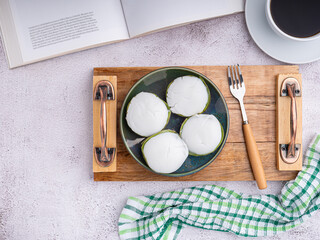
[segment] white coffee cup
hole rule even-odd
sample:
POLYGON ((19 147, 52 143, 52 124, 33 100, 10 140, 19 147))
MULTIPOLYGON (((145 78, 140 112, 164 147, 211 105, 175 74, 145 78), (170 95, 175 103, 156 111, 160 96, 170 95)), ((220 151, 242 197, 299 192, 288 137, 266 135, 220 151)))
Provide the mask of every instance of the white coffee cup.
POLYGON ((273 0, 267 0, 266 3, 266 9, 265 7, 266 17, 268 22, 270 26, 273 30, 275 32, 280 36, 286 39, 289 39, 299 41, 311 41, 320 38, 320 33, 317 34, 312 36, 308 37, 301 38, 292 36, 282 31, 276 24, 273 19, 271 12, 271 1, 273 0))

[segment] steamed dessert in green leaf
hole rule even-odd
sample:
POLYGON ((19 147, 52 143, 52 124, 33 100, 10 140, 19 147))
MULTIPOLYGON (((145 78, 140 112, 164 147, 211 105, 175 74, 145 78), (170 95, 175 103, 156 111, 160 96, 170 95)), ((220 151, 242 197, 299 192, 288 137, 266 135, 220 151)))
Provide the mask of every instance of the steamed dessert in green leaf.
POLYGON ((160 131, 165 127, 168 122, 170 118, 170 111, 166 103, 154 94, 146 92, 142 92, 133 97, 128 105, 127 109, 126 120, 128 124, 132 131, 141 136, 145 136, 146 137, 156 133, 160 131))
POLYGON ((204 112, 207 108, 209 104, 210 100, 210 94, 209 90, 207 86, 202 79, 194 76, 183 76, 177 78, 169 84, 166 95, 166 99, 171 111, 177 114, 182 116, 187 117, 191 116, 195 114, 204 112))
POLYGON ((152 170, 159 173, 170 173, 174 172, 180 168, 188 156, 188 149, 186 144, 176 132, 172 130, 164 130, 146 139, 143 143, 141 149, 144 157, 147 163, 152 170))
POLYGON ((223 135, 224 131, 222 126, 218 119, 214 115, 206 114, 198 114, 189 118, 184 121, 181 127, 180 132, 181 137, 187 145, 189 150, 190 155, 198 156, 205 155, 209 154, 215 151, 220 145, 223 139, 223 135))

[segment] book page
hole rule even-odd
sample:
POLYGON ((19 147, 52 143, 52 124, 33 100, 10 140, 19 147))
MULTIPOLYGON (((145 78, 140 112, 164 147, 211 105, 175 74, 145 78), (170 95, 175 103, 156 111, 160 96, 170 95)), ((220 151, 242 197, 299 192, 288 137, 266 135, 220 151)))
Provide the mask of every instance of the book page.
POLYGON ((81 0, 19 0, 9 0, 14 22, 16 29, 22 56, 24 62, 33 61, 39 59, 61 54, 94 45, 129 38, 120 0, 97 0, 93 1, 81 0))
POLYGON ((9 67, 16 66, 22 64, 23 62, 20 49, 15 27, 12 16, 10 5, 8 0, 0 0, 0 19, 1 35, 1 39, 3 43, 3 48, 4 48, 9 67))
POLYGON ((149 32, 164 28, 170 27, 187 23, 216 17, 243 11, 244 9, 244 0, 160 0, 121 0, 127 24, 130 37, 132 37, 149 32))

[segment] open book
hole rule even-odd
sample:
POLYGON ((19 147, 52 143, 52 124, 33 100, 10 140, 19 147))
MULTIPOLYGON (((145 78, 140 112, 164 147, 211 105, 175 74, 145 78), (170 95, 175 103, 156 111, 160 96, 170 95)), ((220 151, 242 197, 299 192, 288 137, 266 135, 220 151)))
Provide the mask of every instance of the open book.
POLYGON ((244 0, 96 0, 92 1, 82 0, 0 0, 0 23, 4 45, 10 68, 19 66, 65 54, 131 38, 148 33, 188 23, 243 11, 244 0))

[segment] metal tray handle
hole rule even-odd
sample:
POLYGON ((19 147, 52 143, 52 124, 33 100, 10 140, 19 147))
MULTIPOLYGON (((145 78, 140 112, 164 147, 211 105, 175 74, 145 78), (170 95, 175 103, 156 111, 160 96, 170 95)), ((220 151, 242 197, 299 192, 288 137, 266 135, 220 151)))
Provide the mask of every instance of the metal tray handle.
POLYGON ((115 157, 116 149, 107 147, 108 146, 107 139, 107 115, 106 102, 110 100, 114 100, 115 98, 115 94, 113 86, 109 81, 104 80, 99 82, 98 82, 96 86, 95 85, 94 96, 94 100, 101 100, 100 121, 100 129, 101 141, 102 147, 100 148, 96 147, 94 151, 95 155, 95 158, 99 166, 103 167, 107 167, 111 165, 115 157))
POLYGON ((296 144, 297 122, 297 110, 296 97, 300 97, 301 95, 301 91, 299 83, 295 78, 290 77, 284 80, 281 87, 281 91, 280 95, 283 96, 289 96, 291 100, 290 109, 290 142, 287 144, 280 144, 280 154, 284 162, 291 164, 297 161, 299 157, 301 145, 300 144, 296 144))

